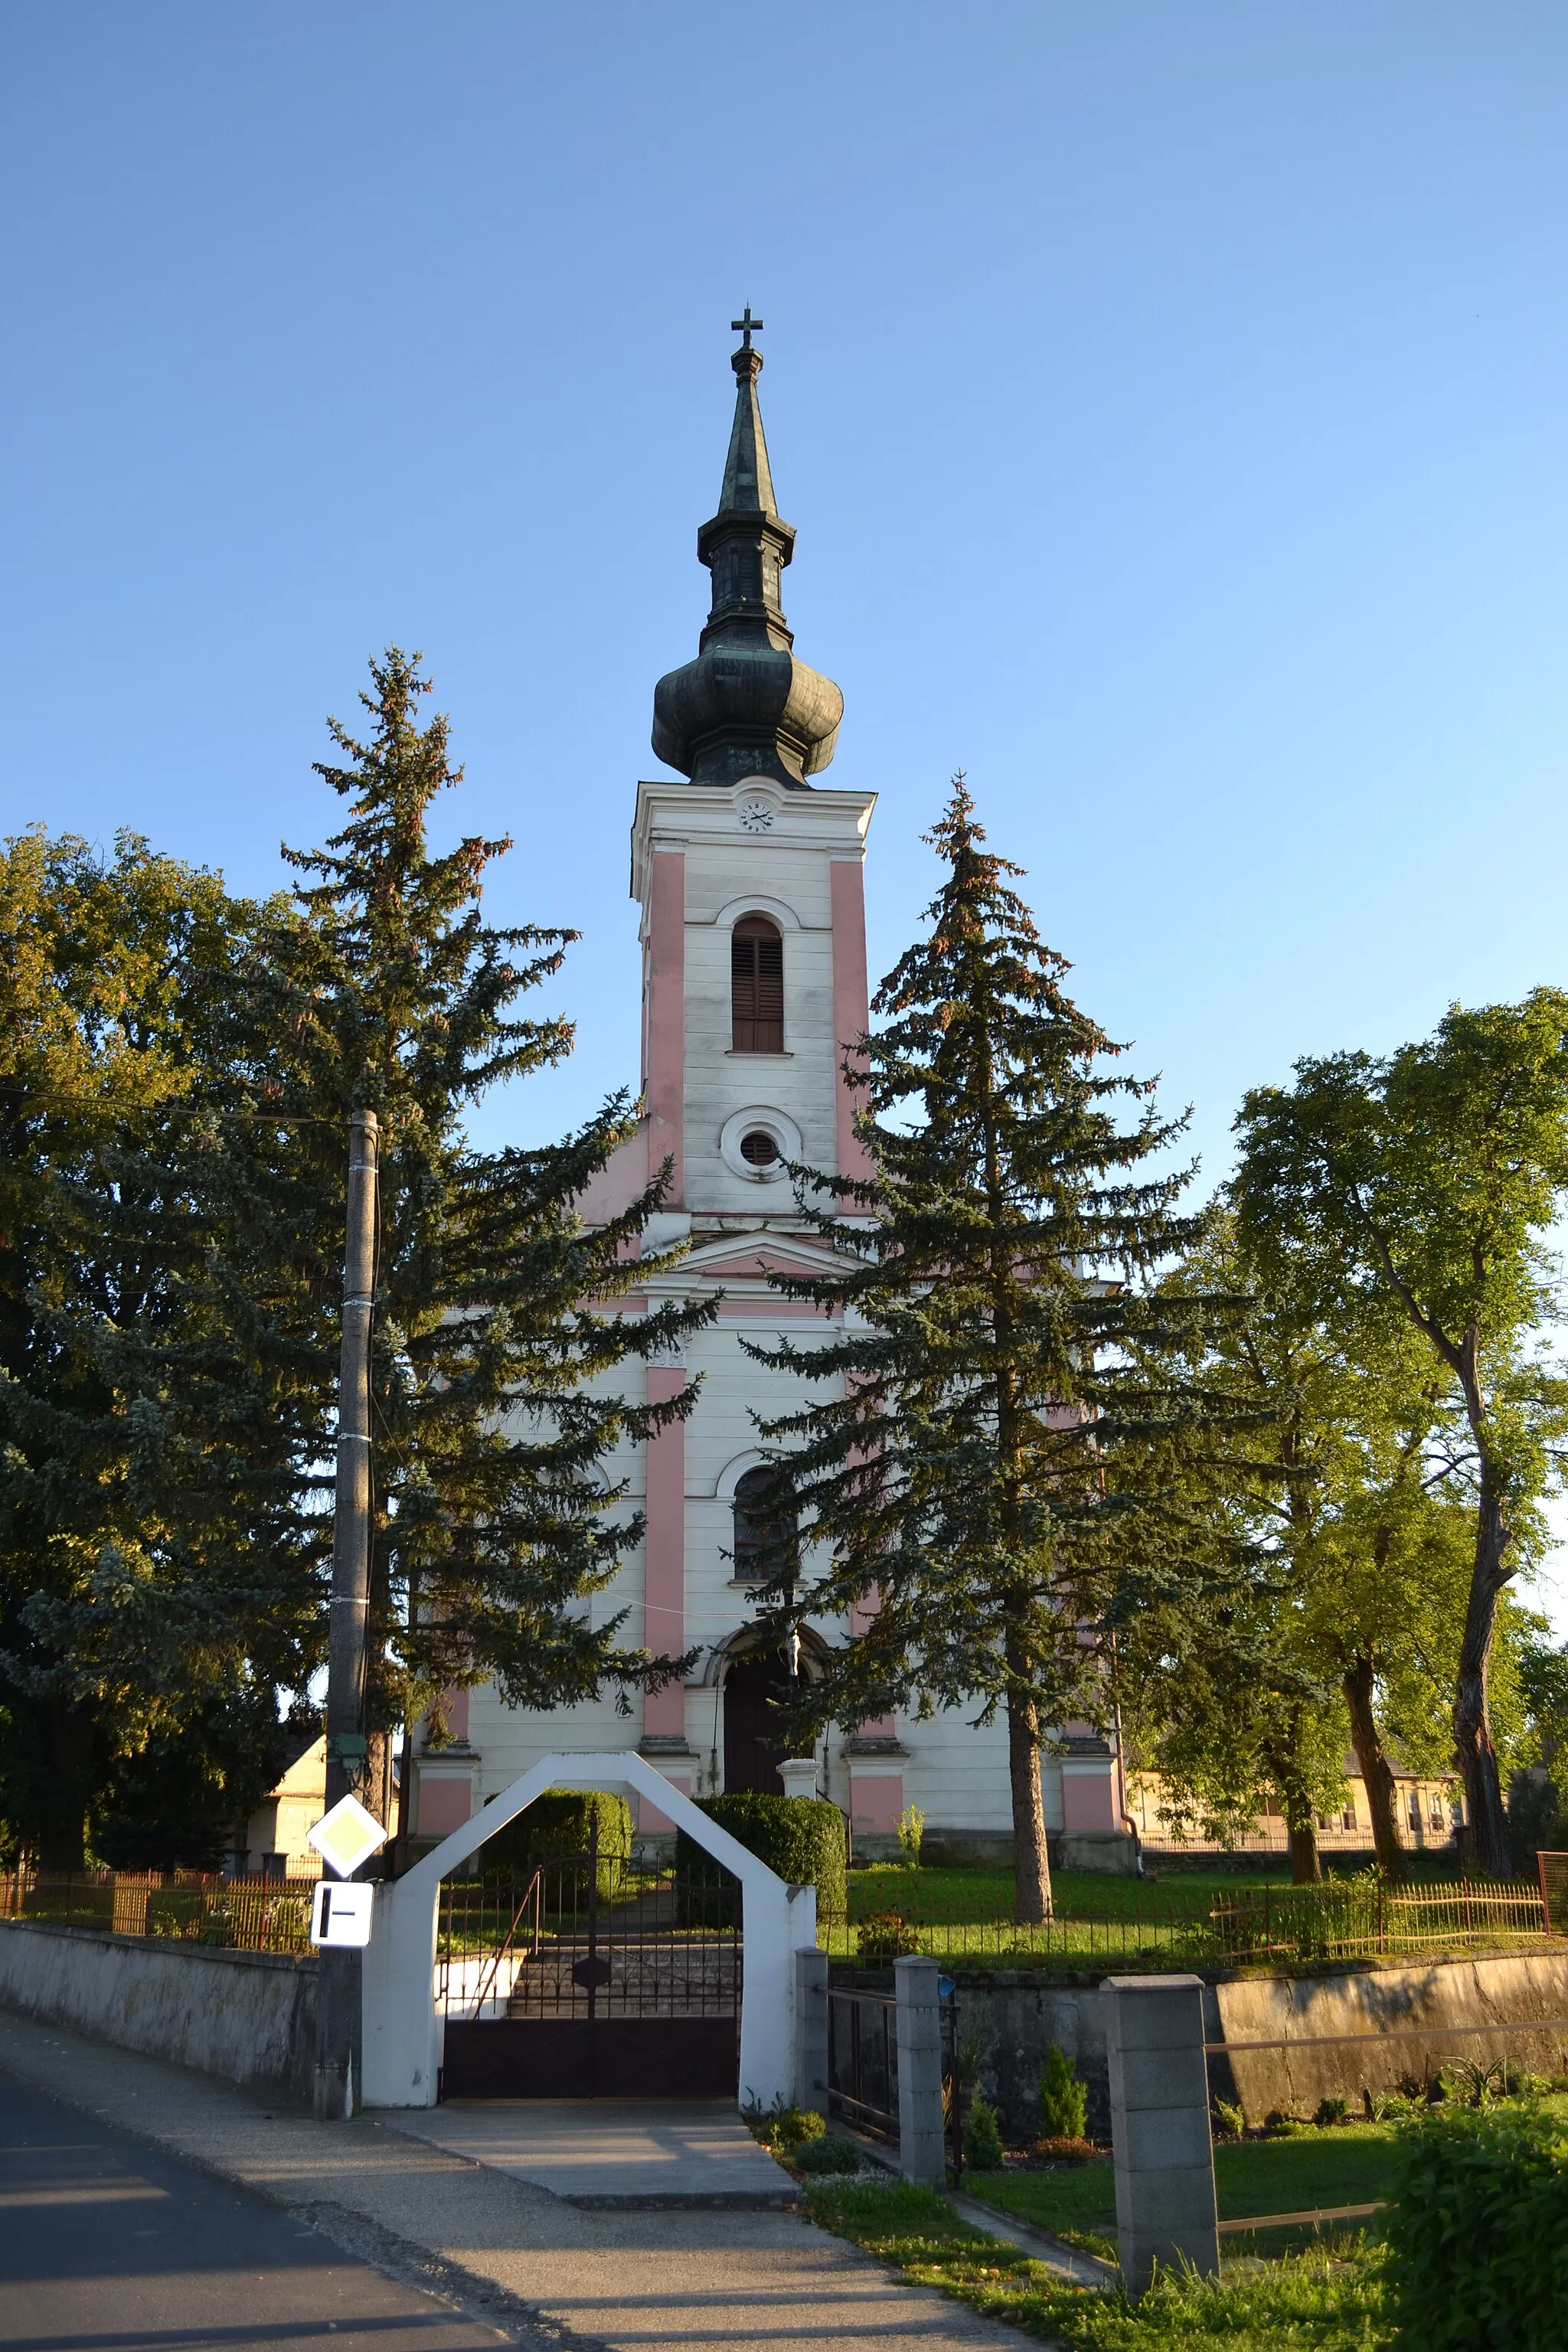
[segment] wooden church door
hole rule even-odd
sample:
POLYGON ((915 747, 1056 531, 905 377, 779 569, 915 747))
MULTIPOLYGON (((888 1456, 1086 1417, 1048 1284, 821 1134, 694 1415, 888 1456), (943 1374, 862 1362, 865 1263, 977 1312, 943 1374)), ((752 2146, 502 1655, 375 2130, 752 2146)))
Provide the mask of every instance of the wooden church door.
POLYGON ((786 1752, 776 1703, 786 1695, 789 1678, 784 1653, 763 1654, 744 1653, 729 1666, 724 1681, 724 1785, 726 1792, 743 1790, 782 1795, 784 1786, 777 1766, 786 1752))

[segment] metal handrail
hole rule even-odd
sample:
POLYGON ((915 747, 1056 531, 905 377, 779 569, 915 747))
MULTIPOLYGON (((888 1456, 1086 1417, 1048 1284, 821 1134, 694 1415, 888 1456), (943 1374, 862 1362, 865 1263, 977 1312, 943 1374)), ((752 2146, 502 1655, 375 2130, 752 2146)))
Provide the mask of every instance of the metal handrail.
POLYGON ((1381 2042, 1395 2039, 1428 2039, 1500 2033, 1516 2034, 1568 2030, 1568 2016, 1468 2025, 1405 2027, 1344 2034, 1283 2036, 1237 2041, 1205 2042, 1205 2055, 1225 2055, 1250 2050, 1293 2049, 1354 2043, 1381 2042))
POLYGON ((1332 2221, 1366 2219, 1384 2209, 1387 2200, 1373 2200, 1369 2202, 1308 2210, 1288 2213, 1219 2220, 1215 2225, 1219 2235, 1248 2233, 1265 2230, 1289 2226, 1312 2225, 1332 2221))
POLYGON ((475 2004, 475 2016, 482 2014, 485 2002, 498 1979, 501 1961, 511 1949, 519 1924, 532 1901, 535 1915, 532 1943, 528 1957, 536 1957, 542 1940, 541 1897, 542 1867, 536 1869, 529 1883, 505 1937, 493 1956, 488 1979, 481 1979, 475 2004))
POLYGON ((849 2091, 831 2082, 828 2094, 829 2112, 839 2111, 845 2118, 880 2137, 895 2137, 898 2119, 896 2045, 889 2032, 889 2017, 896 2021, 897 1997, 855 1989, 829 1987, 828 1997, 830 2012, 834 2003, 846 2004, 858 2011, 881 2011, 883 2073, 887 2086, 888 2105, 880 2107, 858 2095, 863 2078, 860 2059, 862 2044, 858 2029, 854 2036, 855 2089, 849 2091))

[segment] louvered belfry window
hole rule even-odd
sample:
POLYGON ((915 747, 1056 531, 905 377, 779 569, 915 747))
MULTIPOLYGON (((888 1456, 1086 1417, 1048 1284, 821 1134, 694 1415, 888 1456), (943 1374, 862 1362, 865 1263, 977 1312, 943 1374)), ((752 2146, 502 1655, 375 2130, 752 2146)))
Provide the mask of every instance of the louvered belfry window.
POLYGON ((736 924, 732 935, 731 960, 732 992, 732 1050, 779 1054, 784 1052, 783 939, 777 929, 763 917, 747 917, 736 924))

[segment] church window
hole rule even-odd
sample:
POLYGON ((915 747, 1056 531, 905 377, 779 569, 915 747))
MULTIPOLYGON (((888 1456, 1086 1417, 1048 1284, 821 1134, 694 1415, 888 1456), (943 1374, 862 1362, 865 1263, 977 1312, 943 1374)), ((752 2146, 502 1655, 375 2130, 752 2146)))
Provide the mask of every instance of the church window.
POLYGON ((794 1547, 797 1524, 794 1513, 769 1513, 764 1507, 765 1493, 775 1473, 763 1465, 744 1472, 736 1485, 733 1507, 733 1577, 739 1581, 763 1582, 777 1573, 794 1547))
POLYGON ((778 1146, 773 1135, 763 1129, 751 1129, 742 1139, 740 1149, 742 1156, 750 1165, 760 1168, 771 1166, 779 1159, 778 1146))
POLYGON ((732 1049, 742 1052, 782 1053, 784 1049, 784 1003, 783 938, 776 927, 763 917, 746 917, 735 925, 731 940, 732 1049))

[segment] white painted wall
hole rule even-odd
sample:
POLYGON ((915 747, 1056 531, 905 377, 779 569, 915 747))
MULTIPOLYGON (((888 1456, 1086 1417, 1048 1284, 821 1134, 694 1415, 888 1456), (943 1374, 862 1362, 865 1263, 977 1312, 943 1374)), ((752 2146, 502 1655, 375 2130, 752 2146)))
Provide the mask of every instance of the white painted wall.
MULTIPOLYGON (((684 863, 684 1208, 659 1219, 659 1239, 691 1238, 694 1252, 666 1290, 687 1297, 715 1282, 727 1293, 723 1319, 688 1342, 685 1368, 703 1383, 686 1431, 686 1640, 701 1653, 686 1696, 686 1738, 697 1759, 693 1790, 709 1794, 724 1742, 710 1657, 755 1615, 746 1590, 731 1583, 732 1509, 715 1491, 728 1465, 761 1445, 753 1417, 786 1412, 800 1402, 799 1383, 749 1359, 742 1342, 811 1337, 812 1324, 781 1317, 765 1280, 705 1273, 703 1266, 768 1243, 806 1249, 788 1183, 757 1184, 725 1167, 718 1143, 726 1120, 744 1107, 768 1105, 795 1121, 809 1162, 836 1165, 839 1050, 833 1009, 832 866, 836 859, 862 857, 873 795, 836 790, 793 793, 762 779, 723 791, 664 782, 639 785, 633 840, 633 894, 644 898, 653 848, 680 848, 684 863), (731 929, 747 911, 771 913, 784 935, 786 1053, 783 1056, 731 1053, 731 929), (763 834, 741 825, 740 805, 765 801, 773 822, 763 834), (742 1220, 730 1232, 714 1229, 718 1218, 742 1220)), ((1005 1832, 1010 1824, 1005 1727, 973 1727, 972 1706, 926 1721, 900 1718, 905 1801, 921 1808, 929 1828, 1005 1832)), ((492 1796, 552 1748, 635 1748, 642 1722, 616 1715, 612 1699, 541 1716, 513 1713, 485 1689, 470 1702, 470 1739, 481 1755, 479 1797, 492 1796)), ((642 1639, 643 1562, 639 1552, 594 1607, 596 1621, 626 1603, 628 1637, 642 1639)), ((850 1780, 839 1734, 820 1744, 820 1791, 847 1806, 850 1780)), ((1060 1769, 1047 1763, 1043 1778, 1047 1826, 1061 1826, 1060 1769)), ((614 1475, 630 1467, 632 1505, 642 1499, 641 1463, 616 1464, 614 1475)), ((640 1377, 632 1366, 604 1386, 640 1377)))
POLYGON ((26 1921, 0 1921, 0 2006, 67 2027, 96 2040, 300 2100, 308 2100, 314 2066, 315 1958, 223 1950, 177 1939, 125 1937, 26 1921))

